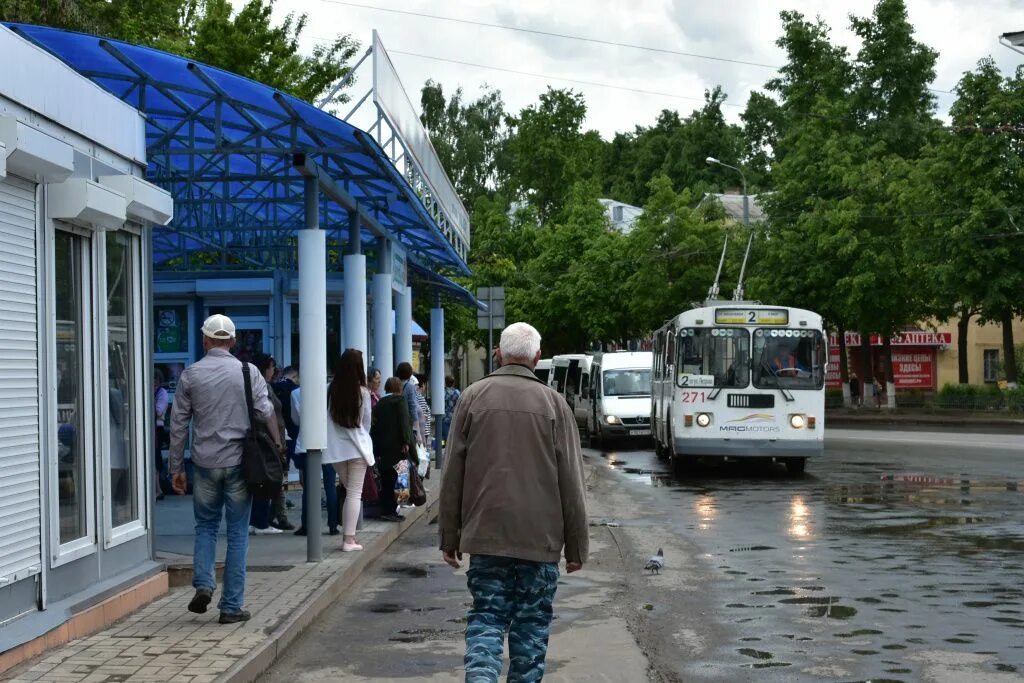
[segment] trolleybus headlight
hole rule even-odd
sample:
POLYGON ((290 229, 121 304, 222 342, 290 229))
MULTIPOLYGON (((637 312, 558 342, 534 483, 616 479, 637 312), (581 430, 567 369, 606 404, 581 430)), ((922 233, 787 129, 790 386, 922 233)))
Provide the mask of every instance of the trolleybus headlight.
POLYGON ((699 413, 696 417, 696 422, 698 426, 702 427, 706 427, 710 425, 711 421, 711 415, 704 413, 699 413))
POLYGON ((605 417, 606 423, 610 425, 615 425, 622 424, 621 419, 618 417, 613 415, 609 415, 605 417))
POLYGON ((798 414, 794 414, 790 416, 790 423, 793 428, 798 429, 803 429, 806 425, 806 419, 804 415, 798 414))

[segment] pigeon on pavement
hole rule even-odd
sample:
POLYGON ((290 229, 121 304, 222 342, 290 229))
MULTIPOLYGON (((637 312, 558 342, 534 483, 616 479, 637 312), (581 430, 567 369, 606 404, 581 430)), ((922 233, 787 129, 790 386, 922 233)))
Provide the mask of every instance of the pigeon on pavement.
POLYGON ((654 573, 660 573, 660 571, 664 566, 664 556, 663 551, 660 547, 657 554, 651 557, 647 562, 645 569, 654 573))

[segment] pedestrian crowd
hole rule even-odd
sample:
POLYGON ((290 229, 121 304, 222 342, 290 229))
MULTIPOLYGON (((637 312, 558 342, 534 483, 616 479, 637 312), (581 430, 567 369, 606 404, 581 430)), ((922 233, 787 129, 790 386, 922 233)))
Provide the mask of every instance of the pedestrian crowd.
MULTIPOLYGON (((278 371, 274 358, 262 354, 245 364, 230 353, 236 344, 234 323, 224 315, 211 315, 202 326, 205 357, 183 371, 178 379, 168 422, 157 421, 157 440, 169 431, 169 470, 174 491, 184 495, 189 484, 184 465, 185 442, 191 426, 191 475, 195 523, 193 596, 187 609, 205 614, 215 591, 214 557, 222 515, 227 521, 227 547, 219 621, 230 624, 251 618, 244 608, 245 572, 249 533, 309 533, 304 523, 294 530, 279 473, 293 462, 303 484, 302 521, 319 514, 319 501, 309 500, 308 476, 324 478, 329 535, 342 535, 342 552, 362 551, 356 533, 362 503, 376 501, 382 520, 401 521, 400 507, 414 497, 423 503, 421 476, 429 476, 429 446, 435 435, 426 398, 426 381, 407 362, 399 363, 394 376, 385 379, 379 368, 366 371, 362 351, 347 348, 336 362, 328 385, 307 384, 306 391, 325 391, 327 435, 320 473, 309 472, 302 440, 302 386, 297 366, 278 371), (253 459, 258 451, 275 466, 263 469, 275 486, 253 485, 253 459), (338 489, 345 499, 339 507, 338 489)), ((566 401, 534 375, 541 356, 539 332, 526 323, 515 323, 503 331, 497 357, 500 368, 461 393, 450 376, 444 386, 445 414, 436 434, 447 444, 439 504, 439 543, 443 561, 458 570, 466 553, 471 555, 466 581, 473 600, 466 619, 465 680, 495 682, 501 673, 505 638, 509 649, 509 680, 538 681, 543 678, 553 606, 563 556, 567 573, 579 571, 588 558, 588 529, 582 456, 574 416, 566 401)), ((168 398, 158 375, 156 394, 158 415, 168 398)))
MULTIPOLYGON (((192 491, 195 518, 194 581, 195 595, 188 609, 198 613, 205 612, 214 592, 214 556, 222 515, 226 521, 228 545, 224 574, 224 588, 219 603, 222 624, 249 619, 243 603, 248 535, 278 534, 288 531, 305 536, 308 514, 320 514, 320 501, 308 500, 306 450, 302 443, 302 385, 297 365, 279 369, 274 358, 263 353, 244 364, 230 352, 236 344, 234 324, 227 316, 211 315, 202 326, 205 357, 183 370, 178 378, 166 425, 168 394, 160 374, 156 374, 158 489, 163 468, 161 441, 168 441, 171 488, 180 495, 192 491), (278 450, 284 475, 272 497, 252 497, 246 478, 242 445, 252 428, 245 391, 250 391, 253 414, 266 428, 278 450), (303 492, 299 527, 289 520, 287 492, 289 464, 297 468, 303 492), (190 433, 191 478, 185 472, 185 447, 190 433)), ((362 551, 356 535, 360 513, 393 522, 402 522, 401 506, 410 503, 410 479, 429 474, 429 448, 433 435, 424 375, 416 376, 410 363, 402 362, 386 381, 379 368, 366 371, 362 351, 348 348, 334 364, 331 380, 323 388, 327 401, 327 440, 321 467, 329 535, 342 535, 342 552, 362 551)))

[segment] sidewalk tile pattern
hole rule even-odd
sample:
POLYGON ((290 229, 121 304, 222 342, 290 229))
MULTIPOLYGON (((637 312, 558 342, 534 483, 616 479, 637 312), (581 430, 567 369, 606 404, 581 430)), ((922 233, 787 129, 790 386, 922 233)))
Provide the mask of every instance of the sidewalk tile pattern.
MULTIPOLYGON (((208 613, 198 615, 187 611, 186 606, 192 595, 192 587, 178 588, 102 632, 72 641, 0 676, 0 680, 22 683, 39 681, 77 683, 117 683, 128 681, 199 683, 216 681, 232 667, 258 647, 274 638, 274 633, 325 583, 358 559, 358 553, 340 553, 340 535, 336 546, 325 537, 325 559, 319 564, 299 562, 286 571, 250 569, 247 577, 246 608, 254 615, 248 623, 219 625, 215 599, 208 613)), ((379 535, 372 527, 360 533, 363 544, 372 544, 379 535)))

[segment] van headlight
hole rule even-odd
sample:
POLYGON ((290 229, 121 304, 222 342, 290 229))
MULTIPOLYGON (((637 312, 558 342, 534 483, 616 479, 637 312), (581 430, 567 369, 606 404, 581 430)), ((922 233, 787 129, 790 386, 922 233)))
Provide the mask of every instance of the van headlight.
POLYGON ((696 417, 696 422, 698 426, 703 427, 708 427, 711 423, 711 415, 707 413, 699 413, 696 417))
POLYGON ((790 416, 790 425, 795 429, 803 429, 806 425, 807 421, 805 416, 801 414, 794 414, 790 416))
POLYGON ((605 417, 605 422, 609 425, 617 425, 622 424, 621 419, 618 417, 613 415, 609 415, 605 417))

